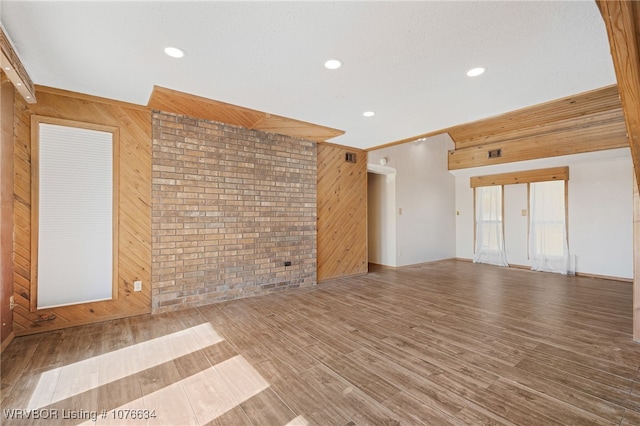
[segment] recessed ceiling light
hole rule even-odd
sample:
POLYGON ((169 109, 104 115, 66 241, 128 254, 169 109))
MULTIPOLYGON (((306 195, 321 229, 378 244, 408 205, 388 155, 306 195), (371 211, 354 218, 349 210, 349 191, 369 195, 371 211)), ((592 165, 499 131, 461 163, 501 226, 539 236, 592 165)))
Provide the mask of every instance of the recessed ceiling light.
POLYGON ((22 86, 22 84, 18 82, 18 83, 15 84, 18 86, 22 86))
POLYGON ((363 115, 365 117, 373 117, 375 114, 375 112, 371 111, 366 111, 368 112, 364 112, 363 115))
POLYGON ((165 47, 164 52, 169 56, 175 58, 181 58, 185 55, 184 51, 178 48, 174 47, 165 47))
POLYGON ((484 73, 485 72, 485 68, 479 67, 471 69, 468 71, 467 72, 467 76, 472 77, 478 76, 484 73))
POLYGON ((329 59, 331 60, 327 60, 324 64, 325 68, 332 70, 334 70, 340 68, 342 64, 341 61, 340 61, 336 59, 329 59))
POLYGON ((11 70, 11 67, 7 66, 6 65, 5 70, 11 70))

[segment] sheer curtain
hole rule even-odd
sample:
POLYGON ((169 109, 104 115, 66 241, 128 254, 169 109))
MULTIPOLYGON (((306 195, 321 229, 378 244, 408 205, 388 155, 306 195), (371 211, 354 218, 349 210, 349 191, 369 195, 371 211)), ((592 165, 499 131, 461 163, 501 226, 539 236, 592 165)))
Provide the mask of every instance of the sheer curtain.
POLYGON ((474 258, 474 263, 484 263, 502 266, 507 266, 503 229, 502 202, 502 186, 476 187, 476 248, 474 258))
POLYGON ((532 266, 532 270, 567 274, 569 270, 569 254, 567 238, 565 199, 565 180, 530 183, 530 216, 529 253, 532 266))

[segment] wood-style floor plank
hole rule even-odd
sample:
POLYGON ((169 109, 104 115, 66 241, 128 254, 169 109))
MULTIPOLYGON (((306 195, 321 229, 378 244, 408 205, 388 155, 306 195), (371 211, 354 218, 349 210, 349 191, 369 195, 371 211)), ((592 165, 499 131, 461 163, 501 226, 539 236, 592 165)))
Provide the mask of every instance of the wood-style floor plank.
MULTIPOLYGON (((455 261, 443 261, 400 268, 372 267, 369 275, 331 280, 317 286, 157 315, 146 315, 17 338, 1 353, 1 424, 39 424, 34 420, 8 420, 4 410, 27 408, 36 401, 46 409, 92 410, 133 408, 156 409, 166 417, 143 421, 98 421, 94 424, 178 424, 196 422, 219 426, 308 425, 331 426, 390 425, 640 425, 640 344, 631 341, 632 284, 595 278, 571 277, 455 261), (108 374, 109 364, 94 373, 90 364, 112 357, 128 364, 115 366, 119 372, 139 366, 124 377, 108 374), (54 378, 66 370, 65 382, 79 386, 77 392, 65 392, 54 378), (89 388, 81 378, 68 377, 75 367, 81 374, 92 374, 96 386, 89 388), (140 354, 122 360, 117 354, 140 354), (182 339, 193 332, 194 342, 182 339), (162 407, 145 406, 161 402, 162 407), (212 340, 202 346, 208 335, 212 340)), ((49 424, 77 424, 83 422, 66 419, 49 424)))

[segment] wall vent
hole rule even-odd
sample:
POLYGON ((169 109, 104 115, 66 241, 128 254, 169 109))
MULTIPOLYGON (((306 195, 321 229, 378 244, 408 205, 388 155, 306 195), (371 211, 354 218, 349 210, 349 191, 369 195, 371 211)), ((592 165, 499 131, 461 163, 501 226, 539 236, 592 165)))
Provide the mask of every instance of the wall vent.
POLYGON ((501 156, 501 149, 495 149, 497 150, 492 150, 488 151, 488 157, 489 159, 496 158, 500 158, 501 156))
POLYGON ((347 152, 345 156, 345 161, 348 162, 352 163, 356 163, 356 153, 351 152, 347 152))

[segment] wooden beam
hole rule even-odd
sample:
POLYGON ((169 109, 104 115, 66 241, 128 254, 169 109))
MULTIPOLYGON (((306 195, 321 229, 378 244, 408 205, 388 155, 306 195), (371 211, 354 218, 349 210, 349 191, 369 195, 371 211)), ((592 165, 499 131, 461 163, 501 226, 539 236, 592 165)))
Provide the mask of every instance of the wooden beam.
POLYGON ((478 176, 470 178, 470 186, 473 188, 483 186, 518 184, 559 180, 569 180, 569 167, 557 167, 555 168, 539 169, 492 175, 478 176))
POLYGON ((0 24, 0 66, 9 79, 15 87, 18 93, 29 103, 36 103, 35 89, 32 81, 14 49, 10 40, 3 27, 0 24))
POLYGON ((621 118, 621 107, 617 87, 613 85, 520 109, 496 116, 453 127, 448 130, 456 145, 456 149, 479 145, 495 141, 512 139, 526 135, 535 135, 560 130, 564 128, 579 128, 588 126, 594 122, 616 118, 616 113, 621 118))
MULTIPOLYGON (((482 129, 476 129, 477 133, 461 138, 455 129, 451 134, 455 142, 455 148, 459 149, 499 142, 506 142, 523 138, 530 138, 559 132, 590 128, 596 128, 615 124, 621 129, 625 128, 624 115, 616 92, 615 96, 618 103, 617 107, 607 110, 593 112, 578 116, 564 119, 550 119, 542 123, 538 122, 527 122, 524 118, 511 123, 498 124, 498 120, 492 123, 487 123, 486 133, 482 133, 482 129), (501 126, 502 131, 496 128, 489 128, 496 125, 501 126)), ((572 106, 567 106, 567 110, 572 110, 572 106)), ((559 110, 557 116, 561 116, 559 110)))
POLYGON ((614 66, 629 139, 636 176, 636 178, 640 177, 640 3, 635 1, 605 0, 596 0, 603 17, 608 35, 613 62, 614 66))
POLYGON ((622 106, 624 114, 635 172, 636 182, 634 201, 634 219, 635 230, 634 234, 635 268, 633 322, 633 339, 640 342, 640 234, 638 230, 639 212, 637 191, 640 180, 640 3, 636 1, 605 0, 596 0, 604 20, 609 40, 611 53, 619 89, 622 106))
POLYGON ((623 123, 615 122, 605 123, 595 126, 576 129, 569 129, 506 141, 454 150, 449 152, 448 161, 448 169, 452 170, 521 161, 612 149, 628 147, 628 141, 626 137, 626 129, 623 123), (500 150, 500 157, 489 158, 488 152, 500 150))

